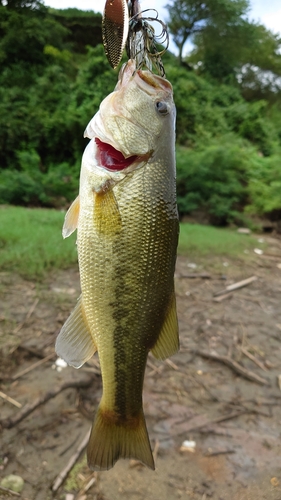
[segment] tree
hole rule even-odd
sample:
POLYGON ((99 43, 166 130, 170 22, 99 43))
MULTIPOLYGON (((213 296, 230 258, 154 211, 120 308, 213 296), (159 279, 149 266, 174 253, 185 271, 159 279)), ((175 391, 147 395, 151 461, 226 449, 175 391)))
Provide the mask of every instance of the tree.
POLYGON ((102 31, 101 27, 102 21, 102 17, 100 13, 95 13, 92 11, 80 11, 77 9, 72 8, 63 10, 51 9, 49 11, 53 18, 66 28, 69 34, 65 37, 65 41, 73 52, 87 54, 87 46, 95 46, 102 43, 102 31))
POLYGON ((41 0, 0 0, 0 6, 5 6, 7 9, 12 10, 16 10, 20 9, 25 8, 33 10, 43 10, 47 11, 47 9, 44 5, 44 4, 39 1, 41 0))
POLYGON ((220 30, 224 30, 230 26, 234 25, 241 20, 243 15, 245 15, 249 7, 249 0, 207 0, 203 1, 197 0, 174 0, 174 2, 166 6, 170 17, 168 24, 170 31, 173 36, 174 41, 179 50, 179 60, 182 64, 184 46, 187 40, 193 38, 196 34, 205 30, 207 26, 215 24, 220 26, 220 30))
POLYGON ((221 82, 233 82, 236 86, 238 82, 243 94, 248 100, 259 99, 276 100, 281 90, 281 56, 280 52, 281 40, 279 36, 272 33, 263 26, 241 18, 237 22, 222 28, 220 23, 215 22, 206 26, 204 30, 194 36, 194 49, 188 58, 188 62, 198 67, 198 72, 203 75, 207 75, 221 82))
POLYGON ((266 99, 271 102, 280 99, 281 91, 281 40, 280 36, 273 33, 265 28, 264 26, 252 23, 251 30, 252 35, 251 42, 246 45, 244 52, 244 58, 240 65, 241 71, 239 71, 238 78, 243 95, 247 100, 260 99, 266 99))

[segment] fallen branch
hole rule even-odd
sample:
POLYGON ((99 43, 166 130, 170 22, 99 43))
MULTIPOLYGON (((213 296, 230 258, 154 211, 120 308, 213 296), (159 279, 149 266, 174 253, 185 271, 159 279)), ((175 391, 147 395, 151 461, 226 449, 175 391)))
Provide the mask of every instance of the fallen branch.
POLYGON ((63 470, 59 473, 52 486, 52 492, 56 492, 62 484, 78 460, 81 454, 86 447, 88 443, 90 435, 90 431, 88 431, 86 435, 82 441, 77 448, 75 452, 72 456, 63 470))
POLYGON ((225 289, 215 293, 214 295, 215 297, 229 293, 244 287, 250 284, 258 279, 256 276, 252 276, 252 277, 246 279, 235 283, 231 285, 226 286, 226 288, 225 289))
POLYGON ((83 379, 67 381, 55 387, 41 396, 36 399, 31 403, 26 404, 15 416, 10 417, 0 420, 0 430, 5 428, 9 429, 13 427, 19 423, 29 415, 37 408, 56 396, 61 392, 67 389, 72 388, 83 388, 88 387, 93 383, 93 378, 86 378, 88 379, 83 379))
POLYGON ((232 369, 236 373, 249 380, 257 383, 261 385, 270 385, 267 379, 265 379, 248 370, 243 367, 238 363, 228 356, 222 356, 215 352, 210 352, 202 350, 194 350, 193 352, 198 355, 204 358, 209 359, 220 362, 226 365, 232 369))

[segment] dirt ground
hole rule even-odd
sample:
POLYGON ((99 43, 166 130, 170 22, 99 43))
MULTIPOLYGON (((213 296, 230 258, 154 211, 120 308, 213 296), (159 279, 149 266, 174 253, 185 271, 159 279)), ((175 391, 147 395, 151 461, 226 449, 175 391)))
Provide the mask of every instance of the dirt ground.
MULTIPOLYGON (((69 476, 54 493, 51 489, 57 477, 65 468, 87 435, 95 409, 101 396, 101 380, 96 357, 79 371, 69 367, 59 370, 55 363, 54 345, 56 336, 79 296, 79 278, 77 269, 54 273, 41 283, 29 282, 13 274, 0 273, 0 391, 0 423, 0 481, 11 474, 19 475, 25 482, 20 497, 25 500, 86 500, 171 500, 175 499, 214 500, 281 500, 281 240, 268 236, 266 253, 248 260, 197 259, 178 258, 176 274, 177 304, 180 328, 181 348, 179 353, 166 362, 159 362, 149 357, 144 386, 144 409, 149 433, 156 460, 156 472, 151 471, 133 461, 121 460, 109 472, 95 473, 88 470, 83 452, 69 476), (227 286, 251 276, 258 277, 252 283, 227 295, 215 295, 227 286), (46 396, 50 398, 32 411, 31 404, 46 396), (183 445, 184 440, 194 442, 183 445)), ((0 487, 0 498, 17 498, 0 487)))

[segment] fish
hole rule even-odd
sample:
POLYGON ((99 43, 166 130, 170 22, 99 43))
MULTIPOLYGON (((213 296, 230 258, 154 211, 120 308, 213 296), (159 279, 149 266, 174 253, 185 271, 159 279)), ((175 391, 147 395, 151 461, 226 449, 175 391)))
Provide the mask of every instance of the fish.
POLYGON ((103 100, 98 111, 87 126, 85 134, 90 140, 83 154, 80 178, 79 194, 66 213, 62 236, 67 237, 77 229, 77 243, 81 288, 81 294, 76 306, 63 326, 56 340, 56 353, 73 367, 79 368, 98 351, 102 377, 103 391, 93 424, 87 450, 88 466, 94 470, 109 470, 119 458, 135 458, 153 470, 155 466, 143 411, 142 396, 145 369, 149 350, 155 358, 163 360, 179 351, 179 341, 174 282, 174 275, 179 228, 175 181, 175 108, 171 83, 147 70, 137 70, 134 60, 129 60, 121 70, 115 90, 103 100))

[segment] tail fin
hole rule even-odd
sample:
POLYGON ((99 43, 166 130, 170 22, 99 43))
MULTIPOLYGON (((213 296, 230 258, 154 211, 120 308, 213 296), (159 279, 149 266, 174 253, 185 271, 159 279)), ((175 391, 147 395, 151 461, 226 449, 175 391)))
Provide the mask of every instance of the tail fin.
POLYGON ((138 460, 154 470, 155 467, 146 426, 142 409, 137 418, 134 418, 134 425, 131 425, 126 422, 117 424, 111 416, 107 412, 103 412, 99 406, 93 425, 87 451, 88 465, 92 470, 107 470, 113 467, 116 461, 120 458, 133 458, 138 460))

